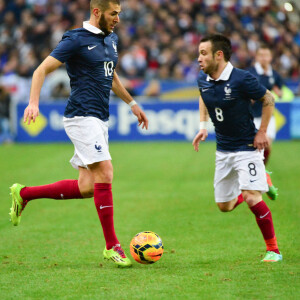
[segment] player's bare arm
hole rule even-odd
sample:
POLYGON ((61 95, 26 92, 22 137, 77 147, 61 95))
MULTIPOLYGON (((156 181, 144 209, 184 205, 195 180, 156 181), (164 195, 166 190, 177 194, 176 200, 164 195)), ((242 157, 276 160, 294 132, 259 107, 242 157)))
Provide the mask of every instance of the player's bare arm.
POLYGON ((148 128, 148 120, 145 113, 142 110, 135 102, 134 100, 125 88, 119 78, 116 72, 114 72, 114 76, 112 84, 112 89, 114 93, 126 103, 130 105, 131 101, 134 104, 130 106, 133 113, 137 118, 139 123, 139 126, 142 125, 142 129, 146 128, 147 130, 148 128))
POLYGON ((260 150, 261 150, 269 146, 269 144, 266 132, 267 132, 267 128, 273 113, 275 104, 275 100, 272 94, 268 89, 266 93, 261 99, 259 100, 263 102, 262 114, 262 118, 260 127, 254 139, 254 147, 260 150))
POLYGON ((193 141, 193 144, 194 150, 198 152, 199 150, 199 144, 201 141, 205 141, 208 135, 206 127, 209 117, 208 111, 204 102, 201 96, 199 98, 199 102, 200 120, 200 129, 193 141))
POLYGON ((29 103, 24 112, 24 123, 26 123, 28 119, 28 125, 30 124, 31 120, 34 122, 39 114, 39 102, 40 92, 46 76, 53 71, 63 64, 58 60, 51 56, 48 56, 39 66, 35 71, 32 78, 32 81, 30 93, 30 98, 29 103))

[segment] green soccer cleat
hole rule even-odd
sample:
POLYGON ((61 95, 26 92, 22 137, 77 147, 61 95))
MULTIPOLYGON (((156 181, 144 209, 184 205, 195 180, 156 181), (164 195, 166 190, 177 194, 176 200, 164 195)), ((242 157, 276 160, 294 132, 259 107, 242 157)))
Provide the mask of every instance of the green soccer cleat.
POLYGON ((11 218, 10 220, 14 226, 18 226, 20 222, 21 218, 21 214, 26 205, 26 203, 25 203, 20 195, 20 191, 26 186, 16 183, 10 187, 11 192, 10 194, 12 197, 12 206, 9 214, 11 218))
POLYGON ((267 182, 269 187, 269 189, 266 193, 269 198, 269 199, 274 200, 276 200, 278 196, 278 188, 274 187, 274 185, 272 183, 270 175, 272 173, 268 171, 266 171, 267 182))
POLYGON ((132 265, 132 264, 129 258, 127 258, 123 250, 120 245, 121 244, 116 244, 118 245, 113 246, 113 248, 109 250, 107 250, 105 246, 103 253, 104 259, 111 260, 120 267, 131 267, 132 265))
POLYGON ((277 262, 282 261, 282 255, 272 251, 267 251, 267 252, 263 260, 260 261, 262 262, 277 262))

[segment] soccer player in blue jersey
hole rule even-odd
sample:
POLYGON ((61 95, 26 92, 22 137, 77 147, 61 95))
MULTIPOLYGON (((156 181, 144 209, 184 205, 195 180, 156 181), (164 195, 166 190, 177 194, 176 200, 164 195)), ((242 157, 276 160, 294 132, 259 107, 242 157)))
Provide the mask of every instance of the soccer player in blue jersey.
POLYGON ((118 59, 117 47, 118 43, 118 36, 112 31, 119 22, 119 16, 121 9, 119 0, 90 0, 90 20, 83 23, 83 28, 72 30, 65 33, 60 42, 50 55, 41 64, 34 73, 32 83, 29 104, 24 112, 24 122, 29 124, 37 119, 39 112, 39 95, 45 76, 65 63, 68 74, 70 78, 71 92, 64 115, 64 127, 75 148, 74 154, 70 162, 73 167, 79 170, 79 180, 64 180, 44 186, 27 187, 20 184, 14 184, 11 188, 12 201, 11 220, 14 226, 19 224, 22 212, 26 204, 33 199, 47 198, 60 199, 89 198, 93 196, 98 215, 102 226, 106 244, 103 254, 105 259, 109 259, 121 267, 131 267, 131 261, 125 254, 115 233, 113 217, 113 204, 112 191, 113 169, 108 144, 109 97, 111 90, 131 107, 132 113, 137 117, 139 124, 144 128, 148 129, 148 121, 146 116, 121 83, 115 69, 118 59))
POLYGON ((208 134, 206 127, 209 116, 215 126, 217 145, 215 175, 214 182, 215 200, 222 213, 231 211, 244 201, 253 213, 266 243, 267 252, 262 262, 277 262, 282 260, 282 256, 279 251, 276 239, 271 212, 266 204, 262 199, 262 193, 267 192, 268 187, 263 159, 263 149, 269 145, 266 132, 274 107, 274 99, 270 91, 258 83, 257 79, 247 71, 235 68, 230 64, 231 44, 229 39, 222 35, 214 34, 203 38, 200 42, 198 59, 201 69, 198 78, 198 84, 200 92, 199 102, 200 112, 200 129, 193 141, 194 150, 198 151, 200 142, 205 140, 208 134), (256 131, 251 110, 251 99, 259 100, 263 103, 261 127, 256 131))
MULTIPOLYGON (((281 89, 283 84, 282 78, 280 76, 271 66, 272 58, 272 54, 271 50, 268 46, 264 45, 260 45, 256 52, 255 61, 254 65, 250 69, 249 67, 249 72, 253 74, 257 78, 260 83, 270 91, 273 91, 277 96, 281 97, 282 95, 281 89)), ((276 117, 272 116, 267 130, 267 134, 269 146, 264 149, 264 161, 265 165, 267 164, 271 150, 272 141, 276 138, 276 129, 275 118, 276 117)), ((257 129, 261 125, 262 106, 262 101, 253 101, 252 110, 253 110, 254 122, 257 129)))

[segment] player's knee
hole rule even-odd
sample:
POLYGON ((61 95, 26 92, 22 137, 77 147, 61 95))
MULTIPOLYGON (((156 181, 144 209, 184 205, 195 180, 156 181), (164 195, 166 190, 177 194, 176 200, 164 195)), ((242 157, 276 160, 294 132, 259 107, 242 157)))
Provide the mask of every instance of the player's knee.
POLYGON ((94 188, 90 188, 82 191, 80 191, 83 198, 89 198, 93 197, 94 193, 94 188))
POLYGON ((248 206, 251 207, 255 205, 262 200, 262 197, 260 192, 256 191, 243 191, 243 197, 248 206))
POLYGON ((108 169, 109 170, 105 170, 100 173, 98 177, 98 183, 99 181, 100 179, 100 182, 107 183, 112 183, 113 179, 113 171, 108 169))
POLYGON ((93 197, 94 193, 94 185, 93 181, 89 180, 88 180, 85 178, 80 178, 78 182, 79 189, 81 194, 83 198, 89 198, 93 197))
POLYGON ((113 167, 110 161, 103 161, 103 162, 91 165, 89 167, 92 173, 93 177, 95 183, 112 183, 113 179, 113 167))
POLYGON ((221 212, 228 212, 232 211, 232 207, 227 204, 229 203, 217 203, 218 207, 221 212))

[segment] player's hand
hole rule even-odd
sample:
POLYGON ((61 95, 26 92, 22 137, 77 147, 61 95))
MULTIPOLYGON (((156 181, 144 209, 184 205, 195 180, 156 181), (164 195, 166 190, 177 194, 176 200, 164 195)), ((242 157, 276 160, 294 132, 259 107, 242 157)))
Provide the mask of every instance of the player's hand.
POLYGON ((139 123, 138 126, 142 125, 142 129, 146 128, 147 131, 148 127, 148 120, 145 113, 142 111, 140 107, 136 104, 137 105, 133 105, 131 109, 133 113, 137 118, 139 123))
POLYGON ((207 129, 201 129, 198 133, 194 139, 192 144, 193 144, 194 149, 197 153, 199 150, 199 143, 206 140, 207 136, 208 136, 207 129))
POLYGON ((29 104, 26 108, 24 112, 24 123, 26 123, 28 119, 28 125, 30 125, 32 119, 33 123, 34 123, 36 119, 39 114, 39 109, 37 105, 29 104))
POLYGON ((259 150, 262 150, 268 147, 269 147, 269 143, 266 132, 262 131, 259 130, 256 134, 254 140, 253 146, 259 150))

